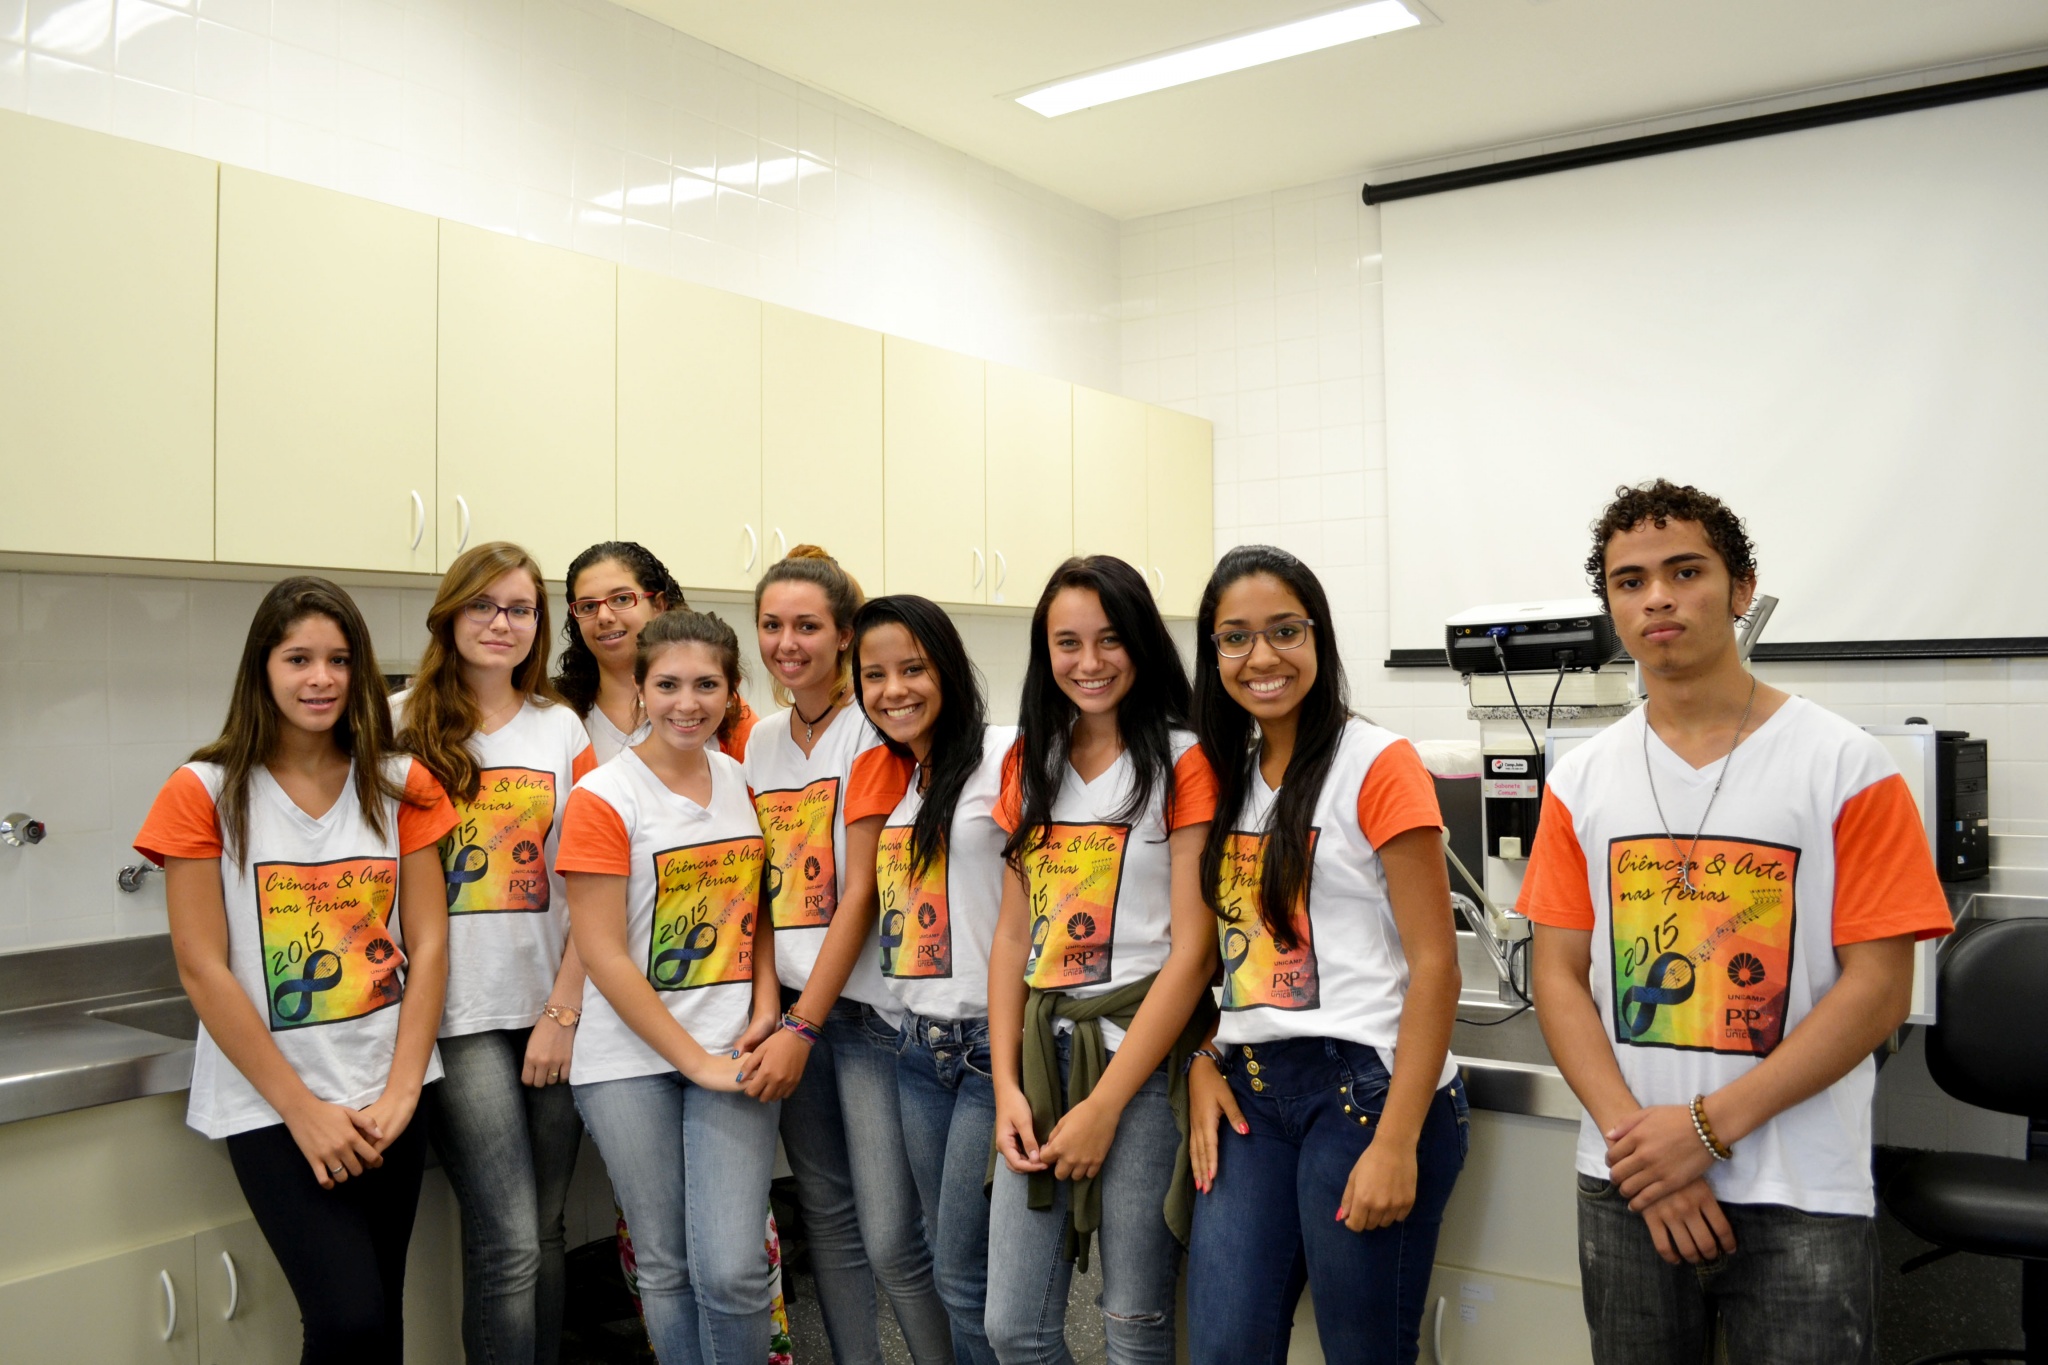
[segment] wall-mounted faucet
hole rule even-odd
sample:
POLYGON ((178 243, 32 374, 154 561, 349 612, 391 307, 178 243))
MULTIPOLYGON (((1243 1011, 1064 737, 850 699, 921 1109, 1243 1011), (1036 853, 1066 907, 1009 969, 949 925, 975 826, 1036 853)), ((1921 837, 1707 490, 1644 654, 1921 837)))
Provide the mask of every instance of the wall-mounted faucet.
POLYGON ((45 824, 24 813, 13 812, 0 819, 0 840, 16 848, 41 843, 47 832, 45 824))

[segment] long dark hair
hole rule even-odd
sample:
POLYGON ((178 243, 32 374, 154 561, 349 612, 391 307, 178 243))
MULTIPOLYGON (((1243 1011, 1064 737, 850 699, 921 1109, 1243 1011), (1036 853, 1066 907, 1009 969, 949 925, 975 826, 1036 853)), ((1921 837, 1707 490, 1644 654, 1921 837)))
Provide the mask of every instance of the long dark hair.
POLYGON ((1221 558, 1206 587, 1198 610, 1193 724, 1217 783, 1217 808, 1200 859, 1200 884, 1209 907, 1221 916, 1218 887, 1226 844, 1243 809, 1260 751, 1250 716, 1224 689, 1212 635, 1220 597, 1233 583, 1263 573, 1279 581, 1300 601, 1311 627, 1318 676, 1300 705, 1294 746, 1269 820, 1259 892, 1259 919, 1282 952, 1295 948, 1292 910, 1310 883, 1312 817, 1351 711, 1327 595, 1313 571, 1293 554, 1269 545, 1235 547, 1221 558))
POLYGON ((330 732, 339 749, 354 760, 354 786, 363 818, 380 841, 386 835, 385 801, 406 799, 405 791, 384 773, 384 760, 396 754, 388 697, 367 626, 352 599, 334 583, 315 576, 296 576, 279 582, 262 599, 253 616, 232 688, 227 716, 220 737, 192 754, 192 761, 219 764, 225 773, 217 804, 225 852, 239 864, 246 863, 250 779, 276 752, 282 721, 271 691, 267 667, 271 654, 298 623, 312 616, 326 617, 340 629, 350 655, 350 677, 343 713, 330 732))
POLYGON ((524 570, 532 580, 537 612, 532 647, 513 672, 512 684, 521 697, 550 705, 556 695, 547 678, 549 615, 540 567, 521 546, 496 540, 472 548, 457 558, 447 571, 427 617, 429 639, 412 682, 399 742, 430 769, 453 799, 467 803, 476 799, 480 775, 477 762, 467 743, 482 721, 480 710, 463 677, 454 634, 457 616, 494 581, 513 570, 524 570))
MULTIPOLYGON (((573 560, 566 575, 565 600, 575 601, 575 585, 580 574, 595 564, 610 561, 619 563, 631 574, 643 594, 662 594, 664 610, 687 607, 681 588, 660 559, 637 542, 610 541, 592 545, 573 560)), ((573 615, 565 610, 562 658, 554 683, 559 694, 583 718, 587 718, 599 694, 599 667, 573 615)))
POLYGON ((1185 666, 1139 570, 1111 555, 1071 557, 1054 570, 1036 606, 1031 622, 1030 653, 1020 703, 1022 816, 1003 853, 1014 866, 1042 838, 1068 767, 1072 728, 1079 710, 1060 688, 1053 674, 1047 624, 1051 604, 1068 587, 1094 592, 1130 660, 1134 682, 1116 711, 1119 736, 1132 761, 1133 779, 1130 799, 1114 819, 1134 823, 1146 810, 1156 790, 1164 792, 1170 827, 1172 790, 1171 730, 1187 725, 1191 700, 1185 666))
MULTIPOLYGON (((856 701, 866 715, 864 690, 860 685, 862 640, 871 629, 890 623, 901 625, 917 644, 938 682, 941 704, 931 737, 924 797, 912 827, 910 849, 912 872, 921 874, 945 850, 950 826, 962 790, 980 763, 986 724, 986 706, 980 677, 950 616, 933 601, 914 595, 890 595, 867 601, 853 620, 852 663, 856 701)), ((910 758, 911 749, 884 734, 884 744, 898 757, 910 758)))
MULTIPOLYGON (((835 630, 852 626, 866 598, 857 580, 825 549, 809 543, 793 546, 783 558, 768 567, 757 584, 754 601, 755 619, 758 624, 762 599, 768 587, 779 582, 802 582, 817 586, 826 597, 835 630)), ((850 647, 837 653, 837 675, 832 700, 835 705, 853 690, 850 647)), ((793 695, 778 681, 771 678, 771 691, 778 704, 794 706, 793 695)))

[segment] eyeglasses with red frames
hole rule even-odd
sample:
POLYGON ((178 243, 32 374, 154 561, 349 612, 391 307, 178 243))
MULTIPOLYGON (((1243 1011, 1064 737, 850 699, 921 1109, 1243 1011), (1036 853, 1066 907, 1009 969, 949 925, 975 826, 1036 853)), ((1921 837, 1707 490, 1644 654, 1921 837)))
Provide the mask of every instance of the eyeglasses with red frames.
POLYGON ((588 619, 595 616, 601 607, 607 607, 616 614, 632 610, 643 598, 655 595, 631 590, 622 590, 604 597, 572 600, 568 606, 570 615, 578 619, 588 619))

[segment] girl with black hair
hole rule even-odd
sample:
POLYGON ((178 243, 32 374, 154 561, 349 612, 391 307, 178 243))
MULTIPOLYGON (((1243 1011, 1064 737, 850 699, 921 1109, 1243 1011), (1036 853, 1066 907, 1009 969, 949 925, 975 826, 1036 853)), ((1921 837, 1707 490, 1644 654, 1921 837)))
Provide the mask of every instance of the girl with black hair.
POLYGON ((1224 989, 1215 1045, 1194 1054, 1189 1078, 1192 1171, 1197 1187, 1189 1276, 1191 1359, 1199 1365, 1285 1358, 1304 1263, 1326 1358, 1349 1365, 1388 1365, 1416 1360, 1420 1317, 1442 1215, 1467 1149, 1467 1102, 1448 1048, 1460 980, 1433 782, 1409 742, 1350 713, 1327 598, 1315 575, 1290 553, 1252 545, 1224 555, 1199 605, 1194 719, 1216 788, 1216 814, 1201 851, 1201 884, 1220 941, 1224 989))
POLYGON ((368 629, 349 596, 326 579, 295 576, 270 589, 252 619, 221 735, 170 776, 134 841, 138 851, 164 868, 170 929, 181 982, 199 1018, 187 1123, 208 1138, 223 1138, 239 1184, 292 1289, 303 1319, 303 1362, 394 1362, 402 1357, 405 1266, 426 1154, 416 1114, 425 1087, 442 1076, 434 1045, 447 977, 447 920, 437 843, 458 818, 428 767, 398 751, 368 629))
POLYGON ((879 972, 875 870, 882 823, 896 796, 862 795, 861 784, 879 778, 860 756, 879 748, 882 738, 854 705, 850 661, 855 619, 864 601, 859 585, 825 550, 801 544, 765 572, 756 589, 755 624, 760 655, 785 710, 761 723, 751 737, 744 765, 769 851, 766 891, 785 1015, 782 1028, 756 1048, 746 1067, 747 1094, 783 1101, 781 1133, 804 1215, 819 1302, 834 1360, 845 1365, 880 1365, 877 1284, 882 1286, 916 1365, 938 1365, 951 1357, 951 1325, 937 1289, 904 1145, 895 1058, 902 1011, 879 972))
MULTIPOLYGON (((584 721, 599 764, 646 737, 648 726, 633 675, 639 629, 666 610, 688 608, 682 590, 663 563, 639 542, 598 542, 575 557, 566 576, 568 618, 563 627, 564 650, 554 687, 584 721)), ((746 739, 757 717, 735 690, 712 747, 743 760, 746 739)))
POLYGON ((1007 1269, 989 1280, 985 1326, 1001 1362, 1071 1362, 1063 1334, 1073 1261, 1085 1266, 1090 1236, 1102 1233, 1104 1331, 1111 1365, 1173 1360, 1176 1267, 1191 1198, 1182 1057, 1209 1031, 1215 940, 1196 877, 1215 795, 1186 722, 1190 695, 1183 665, 1142 576, 1123 560, 1095 556, 1068 560, 1053 572, 1034 613, 1016 759, 1007 764, 996 817, 1008 833, 1003 896, 990 962, 989 1015, 1000 1165, 994 1169, 989 1239, 1007 1249, 1007 1269))
POLYGON ((988 961, 1002 894, 1005 833, 993 818, 1006 757, 1016 737, 1015 727, 987 725, 981 682, 952 621, 942 608, 919 596, 888 596, 868 602, 853 620, 853 671, 859 704, 885 743, 859 756, 849 818, 885 814, 876 863, 881 976, 905 1012, 895 1061, 904 1141, 916 1190, 902 1193, 922 1206, 937 1291, 952 1320, 953 1359, 961 1365, 995 1365, 984 1324, 988 1237, 986 1178, 995 1116, 987 1017, 988 961))

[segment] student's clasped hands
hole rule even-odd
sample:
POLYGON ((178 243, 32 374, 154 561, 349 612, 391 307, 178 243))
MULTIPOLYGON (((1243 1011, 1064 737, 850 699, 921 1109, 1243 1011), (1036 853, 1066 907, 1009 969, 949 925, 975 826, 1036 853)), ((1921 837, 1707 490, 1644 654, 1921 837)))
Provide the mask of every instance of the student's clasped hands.
POLYGON ((1607 1132, 1607 1164, 1616 1188, 1645 1219, 1660 1257, 1672 1264, 1713 1260, 1736 1249, 1733 1231, 1704 1176, 1714 1160, 1699 1140, 1686 1105, 1660 1105, 1640 1109, 1607 1132))

